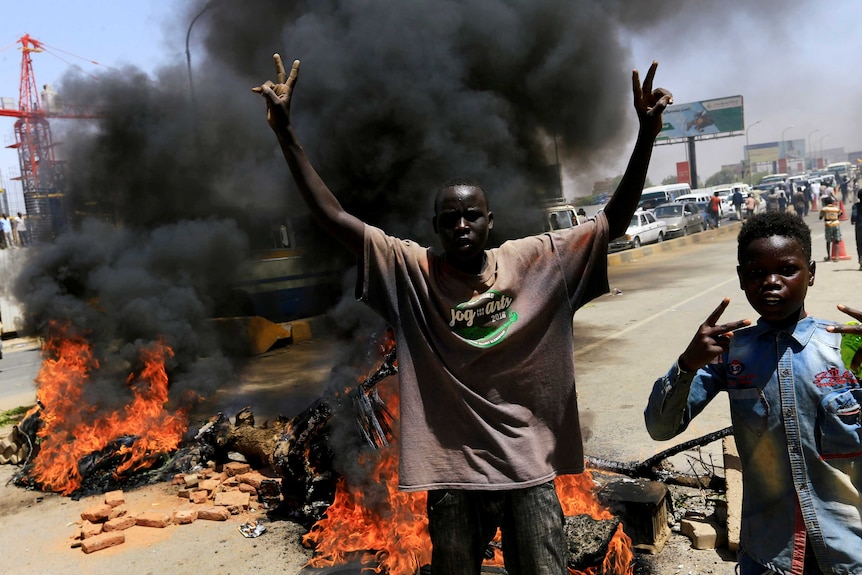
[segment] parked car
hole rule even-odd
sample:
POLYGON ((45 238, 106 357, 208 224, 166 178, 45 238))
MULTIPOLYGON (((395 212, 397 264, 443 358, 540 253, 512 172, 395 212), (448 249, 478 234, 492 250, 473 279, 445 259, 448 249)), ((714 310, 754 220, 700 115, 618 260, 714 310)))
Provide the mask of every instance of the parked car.
POLYGON ((665 235, 666 239, 683 236, 704 230, 703 218, 696 204, 690 201, 688 202, 675 202, 663 204, 656 207, 653 212, 657 219, 663 220, 667 223, 665 235))
POLYGON ((658 242, 662 242, 665 238, 667 226, 667 221, 657 219, 651 211, 638 210, 633 215, 625 234, 611 241, 609 245, 609 250, 617 250, 640 247, 641 245, 658 242))

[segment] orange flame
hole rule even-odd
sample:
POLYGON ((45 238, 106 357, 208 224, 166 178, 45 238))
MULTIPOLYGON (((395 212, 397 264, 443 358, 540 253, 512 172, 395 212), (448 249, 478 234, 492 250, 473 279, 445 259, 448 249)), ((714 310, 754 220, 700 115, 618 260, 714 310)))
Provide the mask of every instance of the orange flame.
MULTIPOLYGON (((597 486, 589 470, 585 470, 582 474, 574 475, 565 475, 557 477, 555 481, 556 488, 565 516, 587 514, 596 519, 613 519, 613 514, 601 504, 596 496, 597 486)), ((634 557, 632 549, 632 541, 624 532, 620 523, 610 543, 608 550, 599 571, 592 567, 584 571, 569 569, 570 575, 594 575, 598 573, 620 575, 631 575, 633 571, 632 561, 634 557)))
POLYGON ((90 374, 99 367, 99 360, 94 357, 89 342, 82 336, 67 335, 63 329, 59 329, 60 335, 50 337, 45 341, 42 366, 37 376, 37 398, 42 407, 40 414, 43 425, 38 432, 39 451, 33 462, 32 476, 44 490, 69 495, 80 486, 82 478, 77 464, 83 456, 101 450, 118 438, 131 435, 137 438, 132 445, 117 451, 126 457, 115 473, 118 479, 125 472, 148 467, 158 455, 167 453, 176 449, 188 422, 186 410, 181 409, 173 414, 165 409, 168 399, 168 379, 164 361, 174 353, 165 343, 155 342, 141 352, 143 369, 127 376, 126 385, 132 392, 133 399, 124 407, 112 410, 86 403, 83 392, 90 374))
MULTIPOLYGON (((323 519, 317 522, 303 538, 303 544, 315 549, 315 556, 307 565, 318 568, 344 564, 359 557, 366 569, 391 575, 414 575, 420 566, 431 563, 431 547, 426 510, 427 493, 402 492, 397 489, 398 452, 396 439, 389 447, 368 455, 359 463, 372 465, 368 481, 381 486, 383 498, 371 500, 368 490, 349 485, 345 479, 339 480, 334 500, 323 519)), ((611 512, 601 505, 596 496, 597 486, 588 470, 581 474, 560 476, 555 483, 565 516, 587 514, 596 519, 613 519, 611 512)), ((582 571, 569 569, 570 575, 632 575, 632 542, 619 525, 602 565, 582 571)), ((397 397, 390 388, 392 381, 377 385, 389 408, 397 409, 397 397)), ((494 558, 486 561, 486 565, 503 565, 502 555, 497 547, 494 558)), ((495 540, 500 541, 499 530, 495 540)))

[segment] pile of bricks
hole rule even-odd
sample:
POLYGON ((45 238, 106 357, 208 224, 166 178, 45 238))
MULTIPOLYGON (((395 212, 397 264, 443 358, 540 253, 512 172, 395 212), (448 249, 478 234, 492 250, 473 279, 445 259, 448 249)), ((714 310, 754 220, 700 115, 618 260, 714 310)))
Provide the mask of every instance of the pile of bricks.
POLYGON ((229 462, 217 471, 214 465, 195 474, 178 474, 171 483, 177 488, 177 508, 172 511, 155 511, 151 510, 136 512, 126 506, 125 495, 121 490, 106 493, 103 502, 82 512, 79 532, 75 535, 72 548, 80 547, 84 553, 90 553, 125 543, 125 531, 134 526, 154 528, 164 528, 170 525, 181 525, 190 524, 198 520, 225 521, 231 517, 249 511, 252 506, 252 496, 263 506, 271 505, 280 495, 280 478, 272 478, 252 470, 247 463, 229 462))
POLYGON ((25 462, 30 449, 27 439, 19 430, 15 425, 9 435, 0 440, 0 464, 10 464, 15 465, 25 462))

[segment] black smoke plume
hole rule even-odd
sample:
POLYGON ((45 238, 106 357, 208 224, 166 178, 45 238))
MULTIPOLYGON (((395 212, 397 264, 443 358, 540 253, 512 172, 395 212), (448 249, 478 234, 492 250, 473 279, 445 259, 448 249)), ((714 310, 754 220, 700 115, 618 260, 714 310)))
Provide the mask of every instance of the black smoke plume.
MULTIPOLYGON (((430 222, 433 195, 440 184, 454 176, 473 176, 484 183, 496 215, 493 242, 534 231, 532 190, 557 160, 582 183, 624 153, 636 130, 630 80, 632 67, 645 72, 651 62, 632 62, 631 39, 635 34, 668 35, 709 23, 711 30, 744 15, 756 16, 789 9, 784 2, 691 3, 579 0, 406 0, 402 1, 270 0, 213 0, 185 4, 164 28, 173 37, 184 37, 193 18, 199 15, 191 45, 194 67, 191 77, 182 58, 149 74, 132 66, 93 78, 70 74, 57 86, 65 101, 99 109, 99 120, 56 123, 75 226, 34 258, 22 275, 17 294, 26 309, 30 331, 41 334, 50 320, 67 320, 99 340, 98 349, 130 362, 134 348, 160 336, 176 349, 173 371, 192 387, 207 379, 212 366, 226 364, 205 321, 216 312, 216 300, 236 279, 239 266, 259 239, 249 234, 260 211, 284 215, 300 222, 306 211, 292 187, 285 163, 264 118, 264 102, 249 89, 274 76, 272 54, 303 61, 293 108, 295 126, 313 163, 347 208, 361 218, 396 235, 433 243, 430 222)), ((310 226, 296 224, 305 246, 319 260, 340 249, 310 226)), ((375 324, 367 333, 381 330, 361 307, 342 302, 338 309, 345 328, 375 324)), ((673 79, 660 76, 658 83, 673 90, 673 79)))

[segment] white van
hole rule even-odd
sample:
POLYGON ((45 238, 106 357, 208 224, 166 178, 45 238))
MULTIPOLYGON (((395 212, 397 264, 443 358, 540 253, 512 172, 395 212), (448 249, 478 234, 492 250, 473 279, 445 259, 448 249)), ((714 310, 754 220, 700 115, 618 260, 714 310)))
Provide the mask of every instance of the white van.
POLYGON ((853 172, 853 165, 849 162, 835 162, 827 165, 825 169, 826 171, 835 176, 836 180, 839 182, 845 178, 850 179, 855 175, 853 172))
POLYGON ((701 190, 694 190, 692 193, 688 194, 681 195, 676 198, 676 201, 680 202, 685 201, 690 201, 698 203, 705 202, 709 202, 711 195, 710 193, 706 193, 701 190))
POLYGON ((645 210, 653 209, 658 205, 676 200, 680 195, 689 194, 692 192, 689 184, 685 183, 662 185, 649 187, 642 190, 639 207, 645 210))

